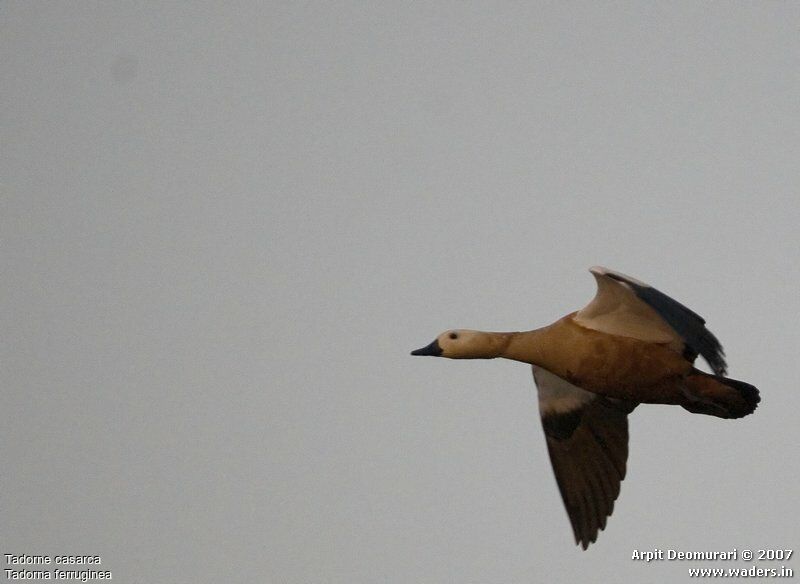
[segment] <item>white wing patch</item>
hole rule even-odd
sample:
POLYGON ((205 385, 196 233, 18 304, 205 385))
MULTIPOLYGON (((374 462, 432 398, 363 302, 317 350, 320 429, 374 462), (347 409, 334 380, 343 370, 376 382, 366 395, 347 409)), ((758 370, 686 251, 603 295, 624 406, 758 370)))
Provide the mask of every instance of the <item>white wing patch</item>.
POLYGON ((541 416, 570 412, 579 409, 596 398, 595 394, 582 389, 570 383, 547 370, 537 366, 533 366, 533 374, 537 389, 540 412, 541 416))
MULTIPOLYGON (((683 349, 684 342, 680 335, 650 306, 636 295, 634 291, 624 282, 608 276, 616 272, 600 267, 594 267, 589 270, 595 277, 598 288, 595 298, 575 315, 574 321, 584 327, 614 335, 633 338, 648 342, 669 343, 671 347, 678 351, 683 349)), ((631 281, 646 287, 647 285, 631 278, 623 276, 631 281)))

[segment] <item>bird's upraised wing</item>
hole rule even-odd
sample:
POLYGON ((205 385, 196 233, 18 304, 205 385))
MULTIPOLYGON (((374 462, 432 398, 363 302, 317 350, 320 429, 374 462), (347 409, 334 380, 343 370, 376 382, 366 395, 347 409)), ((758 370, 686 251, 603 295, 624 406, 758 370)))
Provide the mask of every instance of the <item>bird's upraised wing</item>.
POLYGON ((627 336, 653 342, 664 342, 681 351, 692 363, 699 354, 705 359, 715 374, 725 376, 727 367, 720 341, 705 326, 705 320, 687 307, 651 286, 623 274, 601 267, 594 267, 589 269, 596 278, 598 289, 595 298, 575 315, 575 322, 585 327, 616 335, 627 336))

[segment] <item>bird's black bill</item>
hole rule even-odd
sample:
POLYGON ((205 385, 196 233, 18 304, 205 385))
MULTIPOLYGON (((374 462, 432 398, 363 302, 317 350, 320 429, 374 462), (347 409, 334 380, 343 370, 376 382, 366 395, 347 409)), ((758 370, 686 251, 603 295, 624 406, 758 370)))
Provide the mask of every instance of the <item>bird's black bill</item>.
POLYGON ((438 343, 438 338, 425 347, 412 351, 410 355, 419 356, 439 356, 442 354, 442 350, 438 343))

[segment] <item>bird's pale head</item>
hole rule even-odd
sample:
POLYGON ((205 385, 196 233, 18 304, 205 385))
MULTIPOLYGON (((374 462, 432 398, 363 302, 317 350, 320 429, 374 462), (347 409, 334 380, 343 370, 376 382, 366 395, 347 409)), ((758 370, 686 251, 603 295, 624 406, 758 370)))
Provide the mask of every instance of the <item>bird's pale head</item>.
POLYGON ((494 358, 498 356, 500 345, 494 334, 479 331, 458 329, 459 330, 449 330, 442 333, 429 345, 411 352, 411 355, 422 356, 438 356, 456 359, 494 358))

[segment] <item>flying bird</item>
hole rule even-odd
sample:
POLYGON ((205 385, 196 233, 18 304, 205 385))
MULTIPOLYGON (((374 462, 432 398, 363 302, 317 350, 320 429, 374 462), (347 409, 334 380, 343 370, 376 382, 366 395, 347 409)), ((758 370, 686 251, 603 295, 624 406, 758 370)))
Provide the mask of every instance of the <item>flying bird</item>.
POLYGON ((730 419, 740 418, 753 412, 760 400, 759 391, 750 384, 725 377, 727 367, 721 343, 705 326, 705 320, 687 307, 654 288, 629 276, 599 266, 590 269, 597 282, 597 294, 588 305, 546 327, 524 332, 487 332, 457 329, 444 332, 428 345, 410 354, 459 359, 483 359, 504 358, 531 364, 537 389, 539 409, 553 471, 571 523, 576 543, 586 549, 605 527, 625 476, 628 453, 628 416, 639 403, 679 405, 690 412, 730 419), (713 373, 704 373, 693 366, 698 354, 705 359, 713 373))

